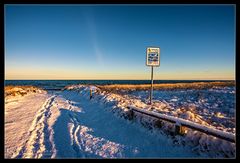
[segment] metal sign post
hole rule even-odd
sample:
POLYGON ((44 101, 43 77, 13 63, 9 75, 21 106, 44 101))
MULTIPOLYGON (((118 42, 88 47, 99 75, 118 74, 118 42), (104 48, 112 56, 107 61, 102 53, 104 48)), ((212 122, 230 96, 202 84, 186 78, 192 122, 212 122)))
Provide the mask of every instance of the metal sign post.
POLYGON ((153 66, 151 66, 151 85, 150 98, 150 105, 152 105, 152 101, 153 89, 153 66))
POLYGON ((150 105, 152 105, 153 89, 153 67, 159 67, 160 65, 160 48, 156 47, 148 47, 147 49, 146 64, 147 66, 151 66, 151 83, 150 98, 150 105))

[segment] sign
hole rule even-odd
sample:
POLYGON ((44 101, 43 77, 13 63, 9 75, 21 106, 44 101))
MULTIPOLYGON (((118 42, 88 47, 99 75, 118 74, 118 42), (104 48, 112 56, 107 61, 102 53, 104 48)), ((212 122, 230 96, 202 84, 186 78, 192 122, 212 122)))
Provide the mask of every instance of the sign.
POLYGON ((157 67, 160 66, 160 48, 154 47, 148 47, 147 49, 146 64, 148 66, 153 66, 157 67))
POLYGON ((151 82, 150 97, 150 105, 152 105, 153 88, 153 67, 157 67, 160 66, 160 48, 156 47, 148 47, 147 50, 146 60, 146 64, 147 66, 151 66, 151 82))

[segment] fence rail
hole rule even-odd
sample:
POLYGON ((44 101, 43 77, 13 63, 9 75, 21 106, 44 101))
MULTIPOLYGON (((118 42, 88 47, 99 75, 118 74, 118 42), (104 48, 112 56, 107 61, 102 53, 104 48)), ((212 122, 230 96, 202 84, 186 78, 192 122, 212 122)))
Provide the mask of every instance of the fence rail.
POLYGON ((235 134, 230 133, 219 130, 206 126, 193 122, 180 118, 175 117, 167 115, 166 115, 159 113, 148 111, 143 109, 139 109, 133 106, 128 106, 128 109, 133 112, 137 112, 143 114, 159 119, 170 122, 170 123, 174 123, 176 125, 181 127, 182 126, 199 131, 207 134, 210 135, 223 139, 229 141, 233 143, 235 143, 235 134))

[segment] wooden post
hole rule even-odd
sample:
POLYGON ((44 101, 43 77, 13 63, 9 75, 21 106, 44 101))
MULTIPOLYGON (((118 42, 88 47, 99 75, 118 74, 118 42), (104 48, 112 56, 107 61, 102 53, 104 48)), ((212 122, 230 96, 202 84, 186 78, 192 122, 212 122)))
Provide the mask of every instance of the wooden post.
POLYGON ((132 120, 134 115, 133 110, 129 107, 127 108, 129 109, 127 115, 128 115, 128 119, 131 120, 132 120))
POLYGON ((92 89, 90 89, 90 99, 92 99, 92 89))
POLYGON ((162 128, 163 124, 164 123, 160 120, 156 120, 154 124, 156 127, 161 128, 162 128))
POLYGON ((130 109, 130 120, 132 120, 134 115, 134 113, 132 109, 130 109))
POLYGON ((185 126, 184 128, 181 124, 175 124, 175 135, 184 135, 186 128, 185 130, 185 126))
POLYGON ((175 126, 175 135, 180 135, 181 133, 181 125, 176 123, 175 126))

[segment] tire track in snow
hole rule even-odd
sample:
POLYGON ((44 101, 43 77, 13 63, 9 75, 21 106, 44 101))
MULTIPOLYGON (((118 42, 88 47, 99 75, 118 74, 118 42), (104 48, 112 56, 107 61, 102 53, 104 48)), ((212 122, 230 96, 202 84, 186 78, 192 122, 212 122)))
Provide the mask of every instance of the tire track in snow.
POLYGON ((71 100, 67 100, 67 102, 69 105, 68 110, 73 111, 68 114, 72 122, 70 127, 70 131, 71 143, 72 147, 75 152, 77 157, 86 158, 87 156, 86 152, 85 154, 85 149, 84 142, 82 138, 80 138, 80 131, 81 127, 80 122, 77 117, 77 116, 74 112, 74 108, 73 104, 71 100))
POLYGON ((43 106, 37 113, 33 121, 29 131, 29 138, 26 142, 24 146, 20 149, 18 151, 14 158, 35 158, 48 157, 52 155, 53 147, 54 144, 52 144, 51 137, 51 133, 48 127, 47 121, 51 114, 50 108, 53 106, 54 99, 57 95, 54 95, 49 98, 46 101, 43 106))
MULTIPOLYGON (((109 158, 122 157, 122 151, 124 147, 123 145, 113 142, 110 141, 103 138, 95 136, 88 132, 92 132, 92 129, 82 125, 81 124, 77 117, 77 115, 73 112, 72 112, 68 114, 71 120, 69 132, 70 132, 71 142, 72 147, 78 157, 84 158, 93 156, 101 158, 101 157, 105 158, 109 158)), ((71 101, 68 100, 69 106, 68 110, 73 111, 71 101)))
MULTIPOLYGON (((73 122, 70 127, 70 134, 71 140, 71 144, 78 158, 79 157, 85 158, 85 156, 82 151, 83 151, 83 147, 80 142, 79 142, 77 138, 77 134, 79 130, 80 125, 78 119, 77 121, 75 113, 69 113, 69 116, 72 122, 73 122)), ((69 108, 67 108, 71 111, 73 111, 72 106, 72 102, 68 100, 69 108)))
POLYGON ((83 147, 80 142, 79 142, 77 138, 77 134, 79 130, 80 125, 75 124, 75 123, 74 121, 72 125, 71 123, 71 128, 70 133, 71 141, 72 141, 71 143, 72 147, 75 152, 77 157, 85 158, 85 155, 83 153, 83 147))

